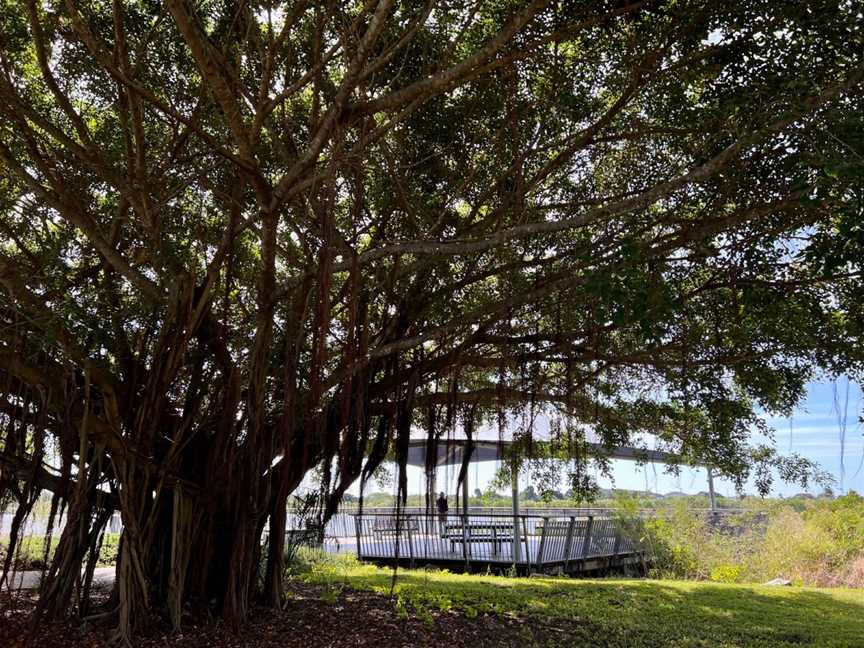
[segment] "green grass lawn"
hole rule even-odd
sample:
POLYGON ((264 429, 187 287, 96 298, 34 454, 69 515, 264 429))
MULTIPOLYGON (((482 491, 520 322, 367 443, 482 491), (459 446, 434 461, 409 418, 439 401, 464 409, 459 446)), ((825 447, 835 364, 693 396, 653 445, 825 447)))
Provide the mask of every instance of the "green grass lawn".
MULTIPOLYGON (((835 646, 864 647, 864 591, 856 590, 721 584, 681 581, 618 579, 514 578, 453 574, 447 572, 400 569, 395 590, 395 606, 400 613, 413 613, 432 618, 431 610, 458 610, 470 617, 485 613, 508 615, 562 629, 560 646, 701 646, 720 647, 743 646, 835 646)), ((325 586, 325 595, 345 587, 389 593, 392 571, 346 559, 323 558, 308 563, 299 578, 325 586)))

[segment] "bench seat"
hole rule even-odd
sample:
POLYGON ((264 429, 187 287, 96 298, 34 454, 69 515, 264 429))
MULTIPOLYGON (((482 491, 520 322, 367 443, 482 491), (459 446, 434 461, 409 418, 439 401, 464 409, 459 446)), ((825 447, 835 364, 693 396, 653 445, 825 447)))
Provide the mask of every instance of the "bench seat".
POLYGON ((404 519, 397 525, 396 519, 390 518, 376 519, 372 531, 377 536, 395 536, 404 533, 419 533, 420 529, 417 520, 411 519, 404 519))

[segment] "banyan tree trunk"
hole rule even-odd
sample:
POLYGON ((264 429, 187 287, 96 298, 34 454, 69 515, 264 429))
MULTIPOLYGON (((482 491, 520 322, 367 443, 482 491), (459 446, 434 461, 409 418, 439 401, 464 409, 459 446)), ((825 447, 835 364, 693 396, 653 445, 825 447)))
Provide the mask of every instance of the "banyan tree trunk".
MULTIPOLYGON (((119 489, 119 505, 123 523, 110 608, 99 615, 117 619, 117 641, 129 643, 136 630, 156 614, 167 616, 175 628, 180 628, 184 607, 192 605, 224 617, 228 623, 236 627, 245 619, 258 584, 261 555, 261 533, 268 516, 250 506, 249 497, 233 496, 230 488, 221 490, 219 498, 191 491, 179 483, 155 492, 145 471, 137 471, 135 478, 125 475, 119 480, 128 486, 119 489)), ((70 613, 75 599, 87 599, 97 556, 98 543, 110 517, 111 509, 97 506, 96 498, 82 489, 82 494, 73 501, 51 567, 43 584, 36 619, 61 618, 70 613)), ((275 557, 275 569, 282 569, 277 551, 275 557)), ((269 593, 281 602, 281 590, 269 593)), ((281 588, 281 572, 276 580, 276 587, 281 588)), ((88 612, 86 603, 79 608, 84 613, 88 612)), ((235 490, 241 493, 249 489, 240 487, 235 490)))

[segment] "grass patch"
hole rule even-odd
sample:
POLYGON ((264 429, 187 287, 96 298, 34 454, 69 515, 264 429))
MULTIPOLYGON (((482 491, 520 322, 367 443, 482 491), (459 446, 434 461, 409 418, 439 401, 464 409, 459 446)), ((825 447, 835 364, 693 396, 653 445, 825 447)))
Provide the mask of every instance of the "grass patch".
MULTIPOLYGON (((428 616, 429 610, 457 610, 469 617, 487 613, 521 618, 563 630, 563 645, 611 646, 762 647, 810 646, 843 647, 861 646, 864 635, 864 591, 838 588, 824 589, 658 580, 581 580, 562 578, 514 578, 455 574, 436 570, 400 570, 394 592, 396 613, 428 616)), ((389 594, 393 571, 359 563, 350 557, 318 557, 306 553, 294 577, 325 587, 324 591, 338 591, 346 587, 389 594)))

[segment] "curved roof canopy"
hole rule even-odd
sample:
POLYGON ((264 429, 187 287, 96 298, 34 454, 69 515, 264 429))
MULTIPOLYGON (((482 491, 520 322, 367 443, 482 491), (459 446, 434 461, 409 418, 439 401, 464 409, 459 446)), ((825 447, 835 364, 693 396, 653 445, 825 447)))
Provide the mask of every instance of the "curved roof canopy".
MULTIPOLYGON (((561 430, 562 420, 549 410, 541 409, 528 416, 511 413, 505 415, 503 431, 487 422, 478 425, 473 435, 473 449, 470 459, 471 463, 501 460, 518 435, 527 433, 529 429, 533 444, 542 445, 552 443, 557 436, 555 430, 561 430)), ((671 464, 682 463, 680 456, 664 450, 649 448, 658 441, 651 436, 635 435, 634 444, 612 448, 606 447, 599 436, 589 426, 579 425, 580 431, 588 451, 599 457, 633 461, 671 464)), ((437 466, 461 465, 464 452, 468 442, 465 432, 458 427, 437 441, 437 466)), ((426 432, 417 429, 409 442, 408 464, 421 467, 426 466, 427 438, 426 432)))
MULTIPOLYGON (((588 447, 599 455, 605 455, 610 458, 644 462, 663 463, 675 463, 679 461, 678 457, 669 453, 657 450, 650 450, 629 446, 618 447, 610 451, 600 444, 588 442, 588 447)), ((461 465, 464 453, 468 443, 466 439, 441 439, 437 445, 437 466, 452 465, 461 465)), ((502 460, 503 451, 514 443, 511 440, 501 441, 479 440, 474 442, 470 463, 502 460)), ((415 466, 426 467, 427 439, 412 439, 409 443, 408 459, 407 464, 415 466)), ((549 443, 542 441, 535 441, 535 443, 549 443)))

